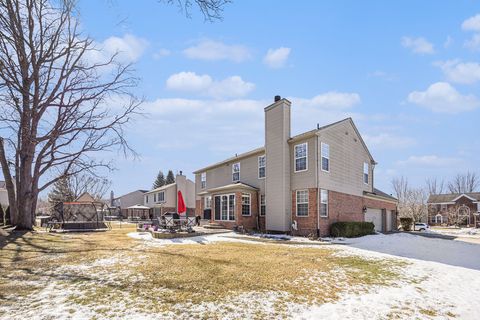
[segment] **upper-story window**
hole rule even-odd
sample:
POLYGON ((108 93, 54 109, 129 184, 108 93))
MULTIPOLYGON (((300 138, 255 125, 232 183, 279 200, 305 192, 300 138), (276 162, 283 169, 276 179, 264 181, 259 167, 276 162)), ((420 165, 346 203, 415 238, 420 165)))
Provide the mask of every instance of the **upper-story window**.
POLYGON ((265 178, 266 160, 266 159, 265 155, 258 157, 258 179, 265 178))
POLYGON ((368 184, 369 182, 369 164, 365 162, 363 168, 363 180, 365 184, 368 184))
POLYGON ((308 211, 309 197, 308 190, 298 190, 296 193, 296 215, 299 216, 308 216, 308 211))
POLYGON ((156 198, 156 194, 154 194, 154 200, 152 201, 156 202, 157 201, 156 198))
POLYGON ((330 152, 329 145, 325 143, 322 142, 321 145, 321 167, 322 171, 324 171, 329 172, 330 170, 329 160, 330 156, 330 152))
POLYGON ((149 202, 149 197, 150 196, 146 195, 145 200, 146 204, 147 203, 149 202))
POLYGON ((307 143, 301 143, 303 144, 295 145, 294 149, 295 155, 295 172, 297 172, 306 171, 308 167, 307 158, 308 152, 308 148, 307 143))
POLYGON ((235 182, 240 181, 240 163, 234 163, 232 166, 232 181, 235 182))
POLYGON ((205 189, 206 187, 206 172, 202 172, 204 173, 201 173, 201 189, 205 189))
POLYGON ((440 204, 440 211, 446 211, 447 209, 447 204, 440 204))
POLYGON ((157 196, 157 201, 160 202, 165 202, 165 195, 163 191, 161 192, 159 192, 157 196))

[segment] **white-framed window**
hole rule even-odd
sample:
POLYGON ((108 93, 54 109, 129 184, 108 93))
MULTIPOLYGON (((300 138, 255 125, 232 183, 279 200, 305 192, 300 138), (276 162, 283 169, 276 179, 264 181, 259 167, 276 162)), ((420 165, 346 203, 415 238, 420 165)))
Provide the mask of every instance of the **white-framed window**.
POLYGON ((204 197, 204 208, 207 209, 211 209, 212 202, 212 198, 211 196, 208 196, 204 197))
POLYGON ((235 194, 226 194, 224 195, 215 196, 215 220, 226 221, 235 221, 235 194))
POLYGON ((238 162, 239 163, 234 163, 232 166, 232 180, 233 182, 237 182, 240 181, 240 163, 238 162))
POLYGON ((435 217, 435 221, 434 222, 438 224, 438 223, 441 224, 443 223, 443 216, 441 214, 437 214, 435 217))
POLYGON ((206 172, 202 172, 204 173, 201 173, 201 189, 205 189, 206 187, 206 172))
POLYGON ((306 142, 298 145, 295 145, 294 149, 295 161, 295 172, 299 172, 306 171, 308 168, 308 161, 307 157, 308 153, 308 146, 306 142))
POLYGON ((264 155, 258 157, 258 178, 260 179, 265 178, 266 171, 266 156, 264 155))
POLYGON ((447 204, 440 204, 440 211, 446 211, 447 209, 447 204))
POLYGON ((320 216, 323 217, 328 217, 328 190, 320 189, 320 216))
POLYGON ((296 193, 296 215, 301 217, 308 216, 308 212, 309 198, 308 190, 297 190, 296 193))
POLYGON ((157 200, 156 201, 156 197, 157 199, 156 194, 154 194, 154 200, 152 201, 156 202, 157 200))
POLYGON ((250 194, 242 194, 242 215, 245 216, 250 216, 251 214, 251 199, 250 194))
POLYGON ((165 202, 165 194, 163 190, 161 193, 160 191, 157 195, 157 202, 165 202))
POLYGON ((266 212, 266 199, 264 194, 261 194, 260 197, 260 216, 265 216, 266 212))
POLYGON ((369 165, 366 161, 363 166, 363 180, 365 184, 369 184, 369 165))
POLYGON ((330 164, 329 160, 330 156, 330 149, 328 144, 322 142, 321 145, 321 170, 327 172, 331 171, 330 170, 330 164))
POLYGON ((146 201, 144 202, 149 203, 149 197, 147 194, 145 198, 146 201))

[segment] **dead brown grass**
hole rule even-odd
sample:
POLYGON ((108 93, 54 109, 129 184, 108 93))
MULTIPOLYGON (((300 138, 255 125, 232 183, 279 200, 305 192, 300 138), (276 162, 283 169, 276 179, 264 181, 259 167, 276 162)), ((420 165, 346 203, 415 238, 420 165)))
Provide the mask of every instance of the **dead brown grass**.
MULTIPOLYGON (((245 301, 237 298, 253 294, 264 297, 277 293, 274 303, 274 309, 278 316, 284 315, 291 303, 310 304, 336 300, 342 292, 367 290, 370 285, 389 285, 397 276, 397 272, 404 264, 392 261, 373 261, 351 256, 343 257, 336 256, 329 248, 305 248, 276 244, 220 243, 204 245, 187 245, 158 247, 145 245, 127 237, 125 233, 134 231, 134 227, 124 227, 103 233, 79 233, 61 234, 29 233, 0 238, 0 267, 3 271, 0 277, 0 297, 12 304, 18 303, 18 297, 27 298, 39 291, 49 282, 53 281, 65 287, 74 287, 82 293, 69 295, 67 302, 76 305, 102 307, 97 313, 107 315, 113 311, 108 308, 109 301, 120 298, 130 302, 128 307, 158 313, 182 313, 186 306, 225 303, 222 313, 213 311, 191 312, 189 316, 201 318, 214 318, 237 313, 239 308, 246 308, 245 301), (118 260, 114 264, 104 265, 94 262, 114 257, 118 260)), ((261 300, 258 310, 251 311, 250 316, 260 318, 268 315, 261 308, 261 300)))

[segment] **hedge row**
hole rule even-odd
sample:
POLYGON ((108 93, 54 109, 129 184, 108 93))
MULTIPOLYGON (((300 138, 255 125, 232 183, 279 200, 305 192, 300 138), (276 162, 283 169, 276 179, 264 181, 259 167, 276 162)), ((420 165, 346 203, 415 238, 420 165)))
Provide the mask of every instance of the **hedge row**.
POLYGON ((330 230, 330 234, 334 237, 348 237, 346 238, 357 237, 372 234, 374 233, 374 224, 371 222, 336 222, 331 225, 330 230))

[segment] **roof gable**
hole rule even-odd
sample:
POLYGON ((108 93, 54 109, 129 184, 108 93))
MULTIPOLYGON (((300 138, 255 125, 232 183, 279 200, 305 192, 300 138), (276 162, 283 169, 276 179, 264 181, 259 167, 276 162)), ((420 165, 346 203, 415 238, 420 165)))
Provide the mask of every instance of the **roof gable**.
POLYGON ((434 204, 455 202, 465 196, 466 197, 472 201, 476 202, 480 201, 480 192, 475 192, 471 193, 461 193, 439 194, 433 194, 429 196, 428 203, 434 204))

